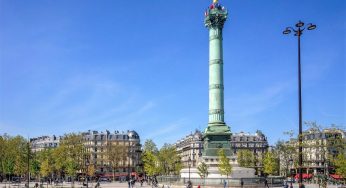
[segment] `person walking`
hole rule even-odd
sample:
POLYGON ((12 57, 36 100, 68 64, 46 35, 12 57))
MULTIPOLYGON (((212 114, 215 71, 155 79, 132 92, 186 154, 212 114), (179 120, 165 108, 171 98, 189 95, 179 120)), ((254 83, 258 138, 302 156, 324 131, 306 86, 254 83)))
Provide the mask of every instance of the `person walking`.
POLYGON ((269 187, 267 179, 265 179, 264 184, 265 182, 265 187, 269 188, 269 187))

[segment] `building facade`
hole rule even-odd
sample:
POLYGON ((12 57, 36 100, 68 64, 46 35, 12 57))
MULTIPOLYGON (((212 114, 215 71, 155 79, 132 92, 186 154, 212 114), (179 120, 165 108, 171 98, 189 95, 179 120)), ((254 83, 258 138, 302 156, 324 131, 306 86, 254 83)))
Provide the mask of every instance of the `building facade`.
MULTIPOLYGON (((236 161, 237 153, 240 150, 249 150, 254 153, 254 155, 260 158, 262 157, 264 153, 268 151, 268 147, 269 147, 268 143, 267 138, 262 132, 258 131, 254 134, 246 133, 242 132, 231 135, 231 141, 230 139, 231 146, 230 148, 232 153, 231 158, 234 161, 236 161)), ((188 135, 184 138, 176 142, 175 146, 178 153, 181 158, 184 167, 188 167, 190 164, 190 167, 196 167, 201 160, 201 155, 203 151, 203 135, 200 131, 196 130, 195 132, 188 135)), ((258 163, 256 168, 262 168, 262 164, 258 163)))
POLYGON ((181 158, 181 161, 184 167, 196 167, 201 159, 202 155, 203 148, 202 133, 198 130, 195 131, 195 132, 188 135, 184 138, 180 140, 179 140, 174 144, 176 148, 177 152, 181 158))
POLYGON ((269 147, 268 143, 267 138, 262 132, 258 131, 254 134, 242 132, 238 133, 234 133, 231 137, 231 146, 233 154, 233 155, 237 155, 238 151, 243 149, 252 151, 253 152, 255 156, 261 156, 266 152, 268 151, 268 147, 269 147))
POLYGON ((94 131, 90 131, 82 133, 83 141, 86 148, 86 152, 90 154, 89 161, 90 161, 90 165, 94 165, 96 170, 96 175, 113 177, 113 170, 116 177, 117 176, 126 176, 131 173, 138 171, 141 165, 140 161, 141 151, 140 136, 134 131, 130 131, 124 132, 116 131, 112 132, 108 131, 102 132, 94 131))
POLYGON ((32 152, 36 152, 41 151, 45 149, 54 148, 58 147, 60 142, 60 138, 54 135, 52 136, 43 136, 34 138, 30 138, 30 142, 31 150, 32 152))
MULTIPOLYGON (((346 154, 346 134, 345 130, 334 128, 327 128, 322 130, 311 128, 303 133, 302 142, 303 152, 303 173, 313 175, 320 175, 322 174, 326 175, 330 174, 334 174, 334 168, 332 164, 332 160, 340 153, 346 154)), ((290 174, 296 174, 298 165, 294 162, 292 162, 289 168, 292 173, 290 174)), ((298 148, 298 144, 297 139, 292 139, 286 144, 290 144, 298 148)), ((312 175, 308 177, 313 177, 312 175)), ((298 149, 296 152, 298 153, 298 149)))

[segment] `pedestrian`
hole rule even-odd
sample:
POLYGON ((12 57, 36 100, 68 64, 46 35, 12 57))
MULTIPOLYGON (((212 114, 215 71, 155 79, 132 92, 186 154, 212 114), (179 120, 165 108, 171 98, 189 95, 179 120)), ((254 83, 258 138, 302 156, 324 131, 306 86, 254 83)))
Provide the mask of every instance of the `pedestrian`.
POLYGON ((187 188, 192 188, 192 182, 190 181, 188 181, 187 186, 187 188))
POLYGON ((224 180, 224 188, 226 188, 227 184, 226 180, 224 180))
POLYGON ((244 183, 242 179, 241 180, 241 187, 243 187, 244 183))
POLYGON ((269 188, 268 182, 266 178, 265 180, 264 184, 265 182, 265 187, 269 188))
POLYGON ((97 182, 95 186, 95 188, 99 188, 100 186, 99 180, 97 180, 97 182))
POLYGON ((288 188, 288 184, 287 181, 285 181, 284 188, 288 188))

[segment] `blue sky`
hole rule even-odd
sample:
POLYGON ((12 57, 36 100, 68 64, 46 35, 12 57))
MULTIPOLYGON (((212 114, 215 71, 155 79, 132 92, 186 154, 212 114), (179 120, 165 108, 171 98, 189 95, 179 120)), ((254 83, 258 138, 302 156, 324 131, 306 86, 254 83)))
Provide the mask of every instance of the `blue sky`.
MULTIPOLYGON (((0 133, 19 134, 27 137, 93 130, 136 130, 143 140, 151 138, 160 146, 164 143, 173 143, 196 129, 203 129, 207 126, 208 116, 208 32, 203 23, 205 8, 212 2, 208 0, 195 1, 161 0, 144 1, 140 0, 126 1, 38 0, 34 1, 2 0, 0 4, 0 133)), ((278 139, 284 138, 283 131, 298 129, 297 95, 297 38, 292 35, 286 36, 281 33, 286 26, 292 26, 299 20, 317 24, 317 29, 302 35, 303 121, 315 121, 325 126, 332 124, 345 128, 346 118, 345 79, 346 8, 344 0, 295 0, 291 1, 275 0, 254 1, 250 0, 220 0, 229 11, 229 17, 224 29, 225 120, 233 132, 254 132, 258 129, 263 131, 268 137, 270 144, 274 144, 278 139)))

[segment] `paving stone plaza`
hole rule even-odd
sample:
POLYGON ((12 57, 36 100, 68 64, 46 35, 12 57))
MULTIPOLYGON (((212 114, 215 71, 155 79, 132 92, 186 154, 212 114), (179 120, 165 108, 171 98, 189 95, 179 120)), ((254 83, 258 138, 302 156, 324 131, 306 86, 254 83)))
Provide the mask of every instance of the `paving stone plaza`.
MULTIPOLYGON (((120 183, 118 182, 115 182, 111 183, 102 183, 99 188, 128 188, 128 184, 125 182, 120 183)), ((0 187, 3 188, 25 188, 24 184, 10 184, 0 183, 0 187)), ((158 187, 161 188, 184 188, 187 186, 183 185, 165 184, 159 184, 158 187)), ((44 185, 43 188, 70 188, 72 184, 68 183, 64 183, 64 184, 58 186, 50 185, 44 185)), ((131 188, 152 188, 153 186, 151 185, 143 184, 143 186, 137 183, 131 188)), ((319 188, 318 184, 307 184, 306 183, 305 188, 319 188)), ((75 183, 75 188, 85 188, 85 185, 84 187, 79 183, 75 183)), ((328 185, 328 188, 341 188, 341 186, 333 185, 328 185)), ((224 186, 220 184, 218 187, 217 185, 211 186, 205 186, 205 188, 219 187, 223 187, 224 186)), ((93 188, 95 187, 95 183, 90 183, 89 188, 93 188)), ((293 184, 293 188, 298 188, 298 184, 293 184)), ((34 187, 35 183, 31 183, 29 187, 34 187)), ((258 187, 262 187, 264 186, 260 186, 258 187)), ((254 188, 254 186, 251 187, 254 188)), ((196 187, 198 186, 193 186, 196 187)))

